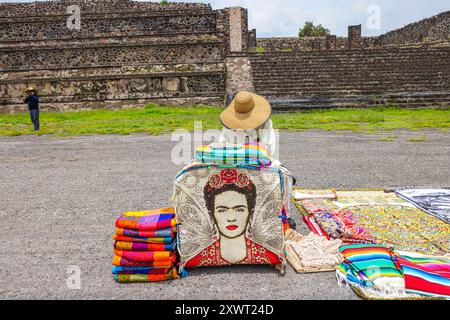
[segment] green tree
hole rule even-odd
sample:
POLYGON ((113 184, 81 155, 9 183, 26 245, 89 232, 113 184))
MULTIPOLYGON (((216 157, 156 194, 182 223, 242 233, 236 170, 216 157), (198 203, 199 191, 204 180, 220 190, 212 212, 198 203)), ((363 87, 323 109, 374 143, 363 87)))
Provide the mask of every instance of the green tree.
POLYGON ((307 21, 309 22, 305 22, 305 24, 299 31, 299 37, 317 37, 330 35, 330 30, 329 30, 325 28, 320 24, 316 26, 311 22, 307 21))

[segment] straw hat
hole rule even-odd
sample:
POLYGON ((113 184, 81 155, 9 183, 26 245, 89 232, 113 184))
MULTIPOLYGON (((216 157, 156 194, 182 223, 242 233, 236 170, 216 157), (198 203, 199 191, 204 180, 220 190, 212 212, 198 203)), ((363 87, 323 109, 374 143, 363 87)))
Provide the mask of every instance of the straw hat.
POLYGON ((220 120, 225 128, 246 130, 257 129, 263 126, 269 119, 271 115, 271 107, 269 102, 264 98, 256 94, 244 91, 238 93, 234 99, 226 109, 222 113, 220 116, 220 120))
POLYGON ((31 92, 31 91, 36 93, 37 92, 35 88, 31 86, 29 87, 24 91, 27 92, 31 92))

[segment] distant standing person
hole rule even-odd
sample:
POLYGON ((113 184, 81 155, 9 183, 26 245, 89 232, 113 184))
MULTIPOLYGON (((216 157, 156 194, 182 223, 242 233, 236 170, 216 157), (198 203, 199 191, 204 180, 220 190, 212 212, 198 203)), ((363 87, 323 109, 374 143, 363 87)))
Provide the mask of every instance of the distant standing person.
POLYGON ((39 97, 35 88, 31 87, 29 87, 26 91, 27 95, 28 95, 24 102, 28 104, 28 106, 30 114, 31 120, 34 126, 34 130, 37 131, 40 129, 39 118, 39 97))

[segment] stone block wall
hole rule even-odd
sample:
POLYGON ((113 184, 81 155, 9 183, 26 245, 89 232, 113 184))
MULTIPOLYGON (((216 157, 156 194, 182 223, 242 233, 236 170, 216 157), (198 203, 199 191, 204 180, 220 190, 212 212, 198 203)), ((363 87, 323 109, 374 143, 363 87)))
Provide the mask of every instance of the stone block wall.
POLYGON ((402 28, 387 33, 379 37, 380 45, 390 46, 394 46, 432 42, 450 42, 450 11, 447 11, 427 19, 422 20, 418 22, 410 24, 402 28))
POLYGON ((142 105, 152 101, 167 104, 188 104, 203 103, 222 105, 227 83, 227 57, 233 51, 238 54, 248 50, 248 31, 247 10, 240 8, 229 8, 213 11, 210 5, 190 3, 172 3, 164 6, 154 2, 141 2, 129 0, 57 0, 28 3, 0 3, 0 112, 12 112, 25 109, 23 103, 24 89, 31 84, 39 89, 43 110, 54 110, 106 108, 142 105), (81 10, 81 30, 71 30, 65 25, 69 16, 66 9, 70 5, 78 5, 81 10))
POLYGON ((106 16, 101 14, 87 14, 83 13, 81 16, 81 30, 70 29, 66 26, 69 15, 59 15, 44 17, 28 17, 25 21, 23 17, 16 17, 0 18, 0 43, 13 41, 58 39, 69 38, 112 37, 127 35, 131 34, 138 35, 193 33, 214 33, 216 26, 215 15, 213 11, 195 12, 190 12, 187 16, 185 11, 178 12, 140 13, 111 13, 106 16))
POLYGON ((308 51, 294 53, 280 53, 252 54, 251 59, 253 82, 257 93, 269 97, 275 108, 295 109, 300 108, 345 107, 363 107, 390 104, 409 107, 450 107, 450 47, 438 48, 396 48, 308 51))
POLYGON ((0 3, 0 17, 28 17, 31 11, 34 16, 51 15, 60 15, 66 12, 67 7, 71 5, 78 5, 83 13, 96 13, 103 14, 108 13, 145 11, 152 12, 182 10, 211 10, 210 4, 196 3, 183 3, 171 2, 166 5, 160 5, 159 2, 139 2, 131 0, 56 0, 51 1, 39 1, 23 3, 0 3))
POLYGON ((252 92, 254 91, 252 71, 252 68, 249 56, 247 55, 236 55, 234 56, 230 56, 226 59, 227 81, 226 87, 227 89, 227 95, 229 95, 243 90, 252 92))
POLYGON ((450 45, 450 10, 433 17, 410 24, 400 29, 392 31, 380 36, 370 37, 363 37, 361 33, 361 26, 349 26, 347 37, 339 37, 333 36, 333 45, 330 46, 329 37, 307 37, 303 38, 295 37, 285 37, 257 38, 255 47, 263 48, 265 52, 287 52, 336 49, 342 50, 363 48, 368 49, 372 48, 421 46, 426 45, 431 46, 446 45, 450 45))

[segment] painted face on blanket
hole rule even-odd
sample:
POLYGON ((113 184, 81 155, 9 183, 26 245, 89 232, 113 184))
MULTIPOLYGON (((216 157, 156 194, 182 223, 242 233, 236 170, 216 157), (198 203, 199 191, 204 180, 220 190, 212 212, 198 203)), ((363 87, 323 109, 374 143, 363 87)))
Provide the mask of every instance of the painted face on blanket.
POLYGON ((216 196, 214 203, 215 206, 214 211, 214 218, 222 236, 229 238, 235 238, 243 234, 247 225, 249 215, 249 211, 245 195, 235 191, 226 191, 216 196))
POLYGON ((238 173, 236 169, 224 169, 218 174, 211 176, 208 183, 204 189, 204 196, 208 211, 218 228, 221 235, 231 239, 243 235, 254 210, 256 197, 256 187, 246 174, 242 173, 238 173))
POLYGON ((256 198, 256 187, 247 175, 234 169, 225 169, 218 174, 212 175, 204 189, 204 197, 209 214, 216 225, 220 233, 221 253, 222 258, 231 263, 236 263, 246 259, 246 248, 245 231, 254 211, 256 198))

